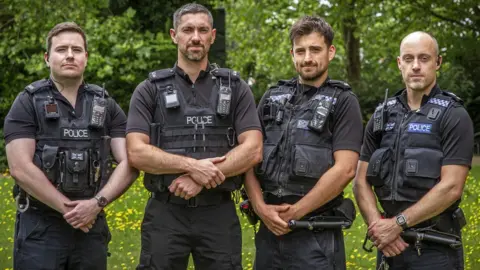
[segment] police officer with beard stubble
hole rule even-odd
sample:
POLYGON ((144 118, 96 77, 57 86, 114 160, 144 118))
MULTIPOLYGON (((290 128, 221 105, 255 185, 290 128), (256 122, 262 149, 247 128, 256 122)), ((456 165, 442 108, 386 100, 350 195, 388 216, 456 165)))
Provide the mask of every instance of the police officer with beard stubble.
POLYGON ((145 186, 152 194, 148 201, 142 226, 142 247, 138 269, 186 269, 191 253, 196 269, 241 269, 241 230, 234 203, 231 198, 231 193, 243 184, 240 175, 261 160, 262 139, 261 128, 256 111, 253 96, 248 86, 235 71, 218 67, 208 62, 208 52, 215 39, 212 16, 209 10, 198 4, 188 4, 179 8, 173 15, 174 28, 170 30, 171 38, 178 48, 178 58, 175 67, 151 72, 148 78, 137 87, 131 99, 127 128, 127 140, 129 159, 133 166, 145 172, 145 186))
POLYGON ((442 58, 439 54, 438 43, 434 37, 424 32, 413 32, 405 37, 400 44, 400 56, 396 59, 406 87, 377 107, 374 114, 367 125, 356 178, 354 182, 354 194, 368 228, 368 237, 378 249, 378 267, 389 265, 389 269, 429 269, 440 270, 463 269, 463 254, 460 231, 465 222, 459 203, 471 163, 473 152, 473 124, 460 99, 453 94, 440 89, 436 81, 436 72, 441 66, 442 58), (458 246, 439 243, 439 239, 450 239, 457 242, 458 246), (384 210, 383 216, 377 206, 377 199, 384 210), (427 238, 428 234, 437 236, 436 241, 427 238), (408 237, 408 232, 416 232, 414 238, 408 237))
MULTIPOLYGON (((314 217, 336 217, 337 209, 345 204, 352 214, 354 210, 352 201, 343 199, 343 190, 354 176, 358 159, 362 137, 362 122, 359 104, 349 85, 341 81, 332 80, 328 76, 328 65, 335 55, 335 48, 332 44, 334 34, 332 28, 323 18, 307 16, 298 20, 290 29, 291 51, 292 59, 299 76, 291 80, 281 81, 265 93, 258 106, 258 113, 264 125, 264 143, 263 162, 254 169, 247 172, 245 183, 246 189, 255 211, 262 221, 255 240, 256 248, 255 269, 346 269, 343 234, 340 228, 312 230, 301 229, 290 231, 287 222, 294 220, 307 220, 314 217)), ((352 222, 354 214, 348 217, 352 222)))
POLYGON ((110 235, 103 208, 119 196, 130 185, 137 175, 135 170, 128 166, 125 138, 126 116, 116 102, 100 86, 84 83, 83 76, 88 57, 86 37, 84 32, 76 23, 66 22, 56 25, 49 33, 47 39, 47 50, 43 58, 50 69, 50 78, 31 83, 18 95, 5 119, 4 130, 6 145, 6 151, 10 172, 16 183, 17 213, 14 243, 14 269, 107 269, 107 246, 110 239, 110 235), (112 174, 110 153, 112 153, 118 163, 112 174))

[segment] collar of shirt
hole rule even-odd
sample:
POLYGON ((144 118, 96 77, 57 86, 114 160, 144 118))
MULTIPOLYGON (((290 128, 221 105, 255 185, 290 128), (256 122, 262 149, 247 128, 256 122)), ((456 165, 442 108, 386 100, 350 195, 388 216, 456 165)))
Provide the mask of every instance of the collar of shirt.
POLYGON ((296 91, 294 95, 296 96, 297 94, 299 97, 295 99, 298 100, 302 100, 303 97, 306 97, 308 99, 312 98, 317 92, 327 84, 330 79, 328 76, 326 79, 318 88, 314 86, 306 84, 300 84, 297 78, 295 81, 295 83, 297 83, 296 91))
MULTIPOLYGON (((180 76, 182 78, 190 83, 194 83, 190 80, 189 75, 185 73, 183 69, 178 66, 176 62, 173 68, 176 74, 180 76)), ((207 63, 207 65, 206 70, 201 70, 197 79, 201 79, 205 77, 210 73, 211 69, 210 63, 207 63)))
MULTIPOLYGON (((436 83, 428 95, 423 95, 421 103, 420 107, 421 106, 422 106, 426 103, 427 103, 430 98, 433 97, 438 94, 441 93, 441 90, 437 84, 436 83)), ((405 88, 398 97, 399 100, 405 108, 411 108, 408 106, 407 91, 405 88)))

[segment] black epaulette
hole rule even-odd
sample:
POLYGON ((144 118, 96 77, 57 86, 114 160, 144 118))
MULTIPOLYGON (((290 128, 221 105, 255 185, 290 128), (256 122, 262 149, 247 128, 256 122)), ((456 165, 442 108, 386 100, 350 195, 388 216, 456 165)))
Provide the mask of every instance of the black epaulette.
POLYGON ((164 79, 169 78, 175 75, 175 73, 174 69, 170 68, 171 69, 167 69, 157 70, 149 73, 149 81, 152 82, 159 80, 163 80, 164 79))
POLYGON ((351 90, 351 88, 349 84, 343 81, 337 80, 329 80, 327 83, 328 85, 341 89, 345 91, 347 91, 351 90))
POLYGON ((34 82, 25 87, 25 91, 26 91, 31 94, 39 90, 44 89, 51 86, 50 82, 46 79, 42 79, 34 82))
POLYGON ((295 86, 297 83, 297 78, 293 78, 289 80, 279 80, 277 84, 277 86, 283 86, 281 85, 291 86, 295 86))
POLYGON ((211 71, 211 74, 216 77, 229 78, 232 80, 239 80, 240 78, 240 74, 236 71, 230 69, 224 68, 216 68, 211 71))
POLYGON ((463 105, 464 101, 463 103, 463 100, 453 93, 451 92, 446 91, 442 91, 443 94, 447 96, 452 98, 455 101, 463 105))
POLYGON ((96 94, 100 96, 109 97, 109 96, 108 92, 101 87, 97 85, 93 84, 86 84, 84 87, 85 90, 94 92, 96 94))

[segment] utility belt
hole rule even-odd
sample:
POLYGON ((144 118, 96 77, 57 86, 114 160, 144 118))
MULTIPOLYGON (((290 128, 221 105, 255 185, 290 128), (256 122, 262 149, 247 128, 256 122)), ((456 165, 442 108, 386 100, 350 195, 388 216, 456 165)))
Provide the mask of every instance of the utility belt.
POLYGON ((169 192, 155 192, 151 193, 151 197, 161 202, 184 206, 190 208, 195 208, 199 206, 206 206, 217 205, 225 202, 232 201, 231 192, 211 192, 201 193, 194 197, 186 200, 173 194, 169 192))

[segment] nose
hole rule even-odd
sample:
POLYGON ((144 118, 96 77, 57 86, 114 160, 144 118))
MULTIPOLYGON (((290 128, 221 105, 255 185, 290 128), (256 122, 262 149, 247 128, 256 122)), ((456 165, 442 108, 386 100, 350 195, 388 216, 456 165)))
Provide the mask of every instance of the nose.
POLYGON ((74 56, 72 48, 68 48, 67 51, 67 58, 73 58, 73 54, 74 56))
POLYGON ((193 40, 200 40, 200 35, 198 30, 195 30, 192 37, 193 40))
POLYGON ((414 59, 412 67, 413 70, 419 70, 420 68, 420 63, 419 59, 415 58, 417 59, 414 59))

